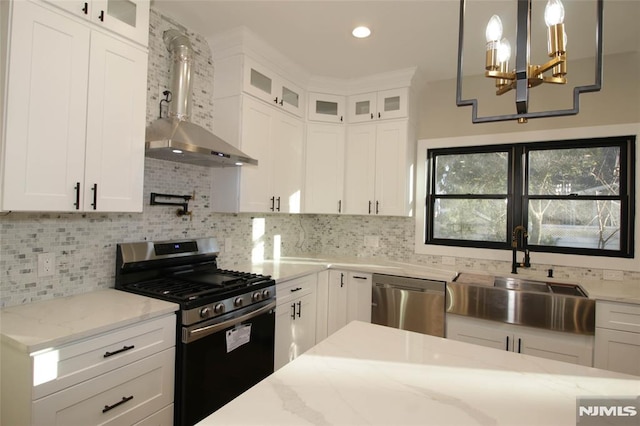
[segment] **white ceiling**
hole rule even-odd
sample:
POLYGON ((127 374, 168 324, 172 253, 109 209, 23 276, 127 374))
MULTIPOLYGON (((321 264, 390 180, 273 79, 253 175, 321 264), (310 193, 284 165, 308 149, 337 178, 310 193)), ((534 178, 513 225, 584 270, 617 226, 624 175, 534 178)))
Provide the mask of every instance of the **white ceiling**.
MULTIPOLYGON (((346 79, 416 66, 421 79, 432 81, 455 78, 457 59, 459 0, 367 1, 326 0, 322 1, 292 0, 287 1, 155 0, 151 3, 158 11, 208 39, 238 26, 244 26, 313 75, 346 79), (372 28, 372 37, 362 40, 354 39, 350 33, 353 27, 364 24, 372 28)), ((640 50, 640 0, 604 0, 604 52, 608 54, 640 50)), ((484 27, 490 15, 512 6, 515 15, 515 0, 467 0, 469 4, 466 19, 479 21, 474 25, 479 30, 480 50, 470 53, 465 47, 465 66, 469 58, 484 66, 484 27)), ((586 51, 580 45, 575 27, 567 30, 570 35, 568 47, 570 58, 593 56, 595 42, 588 40, 586 51)), ((568 18, 572 12, 572 3, 589 3, 595 11, 594 0, 563 0, 568 18)), ((535 0, 532 10, 542 14, 546 1, 535 0)), ((509 24, 501 12, 505 28, 509 24)))

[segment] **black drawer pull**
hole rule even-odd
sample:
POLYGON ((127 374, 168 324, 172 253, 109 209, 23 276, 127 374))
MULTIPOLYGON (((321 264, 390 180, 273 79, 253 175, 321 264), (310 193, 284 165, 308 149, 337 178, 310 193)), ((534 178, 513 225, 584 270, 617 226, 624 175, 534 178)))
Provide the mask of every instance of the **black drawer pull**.
POLYGON ((122 348, 118 350, 111 352, 106 352, 103 357, 105 358, 124 352, 132 349, 136 346, 132 345, 130 346, 125 346, 122 348))
POLYGON ((289 290, 292 292, 296 292, 302 290, 302 288, 300 287, 298 287, 294 289, 289 290))
POLYGON ((122 397, 122 400, 110 406, 109 405, 105 405, 104 410, 103 408, 102 412, 105 413, 116 407, 125 403, 133 399, 133 395, 132 395, 128 397, 122 397))
POLYGON ((367 277, 359 276, 354 275, 353 278, 356 279, 367 280, 367 277))

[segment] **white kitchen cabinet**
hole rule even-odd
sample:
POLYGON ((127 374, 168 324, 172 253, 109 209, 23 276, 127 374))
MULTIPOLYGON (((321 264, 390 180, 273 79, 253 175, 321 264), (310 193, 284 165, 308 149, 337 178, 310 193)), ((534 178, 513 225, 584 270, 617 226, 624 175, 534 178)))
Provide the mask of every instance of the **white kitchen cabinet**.
POLYGON ((146 106, 146 80, 147 54, 145 50, 92 29, 86 24, 67 16, 64 11, 45 7, 35 2, 12 2, 12 23, 8 46, 8 69, 5 103, 6 112, 2 184, 2 209, 22 211, 142 211, 142 199, 144 164, 144 141, 146 106))
POLYGON ((294 83, 280 76, 276 73, 245 55, 244 62, 244 80, 243 87, 244 91, 254 96, 267 102, 275 107, 280 108, 297 116, 302 117, 304 113, 305 102, 304 95, 304 91, 294 83))
POLYGON ((310 123, 307 127, 307 135, 305 143, 305 171, 304 200, 304 213, 325 214, 338 214, 342 212, 344 176, 345 126, 332 124, 310 123))
POLYGON ((402 88, 360 94, 349 96, 347 103, 349 123, 359 123, 386 119, 407 118, 409 113, 409 88, 406 87, 402 88))
POLYGON ((451 314, 446 315, 446 338, 471 343, 487 347, 530 355, 587 366, 592 366, 593 358, 593 336, 550 331, 508 324, 451 314))
POLYGON ((346 101, 344 96, 320 93, 314 92, 308 93, 308 119, 311 121, 315 121, 339 124, 345 123, 345 107, 346 101))
POLYGON ((53 4, 77 16, 81 17, 90 21, 98 27, 107 29, 132 40, 146 47, 148 45, 149 25, 149 13, 150 1, 145 0, 43 0, 49 3, 53 4))
POLYGON ((629 374, 640 375, 640 306, 631 304, 602 301, 596 301, 596 320, 594 362, 595 367, 629 374))
POLYGON ((174 371, 175 359, 175 315, 171 314, 102 333, 63 345, 28 354, 16 349, 8 343, 4 343, 2 349, 2 382, 11 383, 11 391, 3 386, 2 399, 2 424, 41 425, 98 424, 133 424, 154 419, 154 424, 169 425, 173 423, 174 371))
POLYGON ((259 162, 257 166, 246 165, 239 168, 223 168, 213 170, 212 192, 212 207, 214 211, 225 212, 241 212, 264 213, 274 212, 295 213, 301 212, 303 178, 302 177, 304 126, 300 119, 284 113, 249 96, 226 98, 217 102, 224 107, 214 120, 214 126, 218 135, 237 145, 239 149, 259 162))
POLYGON ((317 277, 315 273, 283 283, 279 283, 276 292, 277 299, 274 365, 275 370, 280 368, 315 345, 316 341, 316 291, 317 277))
POLYGON ((371 302, 372 280, 371 274, 333 270, 329 270, 328 298, 327 319, 327 335, 330 335, 352 321, 357 320, 367 322, 371 322, 371 302))
POLYGON ((412 215, 412 200, 415 143, 412 128, 407 119, 374 124, 351 125, 348 129, 345 154, 344 213, 363 215, 408 216, 412 215))

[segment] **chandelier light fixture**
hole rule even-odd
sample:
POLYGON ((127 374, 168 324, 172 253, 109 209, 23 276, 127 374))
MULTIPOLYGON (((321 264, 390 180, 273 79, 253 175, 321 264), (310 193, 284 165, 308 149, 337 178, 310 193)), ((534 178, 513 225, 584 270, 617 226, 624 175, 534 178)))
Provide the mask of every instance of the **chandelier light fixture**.
POLYGON ((457 84, 457 106, 472 106, 472 122, 477 123, 516 120, 520 123, 526 123, 528 119, 535 118, 575 115, 579 113, 579 95, 582 93, 600 91, 601 87, 602 71, 602 36, 603 0, 597 0, 595 33, 596 57, 595 84, 575 87, 573 93, 573 108, 547 111, 529 112, 529 90, 544 83, 557 84, 567 84, 567 33, 564 26, 565 10, 561 0, 549 0, 544 11, 544 17, 547 28, 547 48, 549 60, 541 65, 531 64, 529 56, 531 48, 531 0, 517 0, 517 6, 515 68, 510 68, 509 63, 511 56, 511 45, 508 39, 503 37, 502 21, 498 15, 492 15, 486 27, 485 77, 495 80, 496 95, 501 95, 515 90, 515 99, 516 113, 512 114, 482 117, 478 117, 478 99, 462 99, 462 72, 466 5, 468 0, 460 0, 460 15, 457 84))

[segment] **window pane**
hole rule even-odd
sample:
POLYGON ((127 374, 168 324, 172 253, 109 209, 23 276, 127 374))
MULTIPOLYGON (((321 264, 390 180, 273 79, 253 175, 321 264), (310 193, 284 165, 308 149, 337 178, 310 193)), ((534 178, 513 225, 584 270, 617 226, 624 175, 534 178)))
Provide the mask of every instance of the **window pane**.
POLYGON ((571 194, 584 195, 619 195, 620 148, 616 146, 606 147, 580 148, 531 151, 529 155, 529 180, 528 191, 530 195, 567 195, 571 194))
POLYGON ((619 201, 605 200, 530 200, 529 205, 529 245, 543 245, 563 247, 620 250, 620 230, 621 208, 619 201))
POLYGON ((508 152, 493 152, 491 153, 438 155, 435 162, 436 174, 435 190, 436 194, 472 194, 476 195, 497 194, 508 194, 508 152))
POLYGON ((500 242, 506 241, 507 199, 498 200, 458 199, 436 199, 434 209, 433 237, 439 239, 451 239, 500 242))

